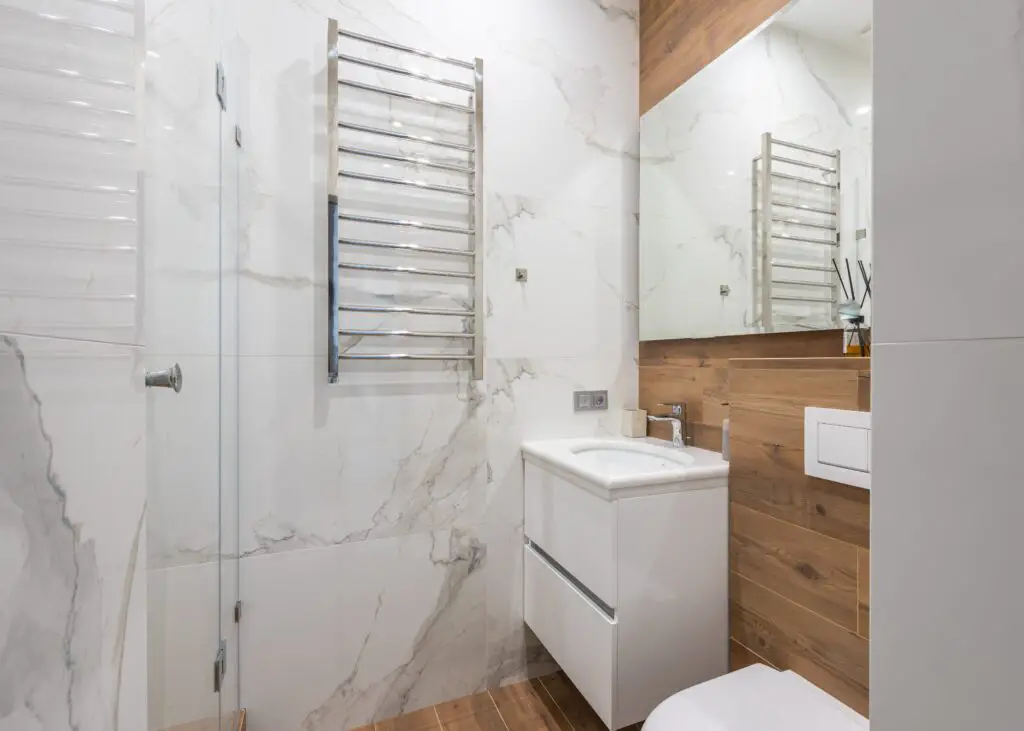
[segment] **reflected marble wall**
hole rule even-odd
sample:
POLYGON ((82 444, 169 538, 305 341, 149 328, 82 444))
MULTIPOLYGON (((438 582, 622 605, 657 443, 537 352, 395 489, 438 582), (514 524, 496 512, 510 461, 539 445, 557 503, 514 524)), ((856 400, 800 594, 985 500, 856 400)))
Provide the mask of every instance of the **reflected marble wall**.
MULTIPOLYGON (((871 79, 870 56, 776 23, 732 48, 645 114, 641 121, 640 334, 643 340, 722 336, 757 332, 751 275, 751 159, 760 154, 761 134, 768 131, 781 140, 841 151, 842 176, 841 257, 849 257, 855 273, 857 257, 871 262, 870 181, 870 126, 871 79), (869 239, 856 241, 856 229, 867 229, 869 239), (726 298, 719 294, 720 285, 729 285, 731 292, 726 298)), ((824 326, 822 305, 801 305, 775 315, 776 329, 792 329, 801 325, 824 326)), ((858 295, 864 290, 856 275, 858 295)))

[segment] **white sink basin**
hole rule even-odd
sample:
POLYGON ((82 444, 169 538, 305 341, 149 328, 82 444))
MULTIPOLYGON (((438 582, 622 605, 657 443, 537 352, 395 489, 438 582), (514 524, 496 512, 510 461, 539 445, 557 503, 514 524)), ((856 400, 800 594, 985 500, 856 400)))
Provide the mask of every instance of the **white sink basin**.
POLYGON ((722 479, 728 475, 728 466, 719 453, 694 447, 676 448, 668 442, 655 439, 634 439, 609 437, 550 440, 523 443, 524 459, 554 471, 578 485, 609 499, 720 485, 722 479))
POLYGON ((680 450, 679 454, 656 454, 619 446, 589 447, 571 450, 581 465, 610 475, 621 476, 678 469, 694 462, 693 457, 680 450))

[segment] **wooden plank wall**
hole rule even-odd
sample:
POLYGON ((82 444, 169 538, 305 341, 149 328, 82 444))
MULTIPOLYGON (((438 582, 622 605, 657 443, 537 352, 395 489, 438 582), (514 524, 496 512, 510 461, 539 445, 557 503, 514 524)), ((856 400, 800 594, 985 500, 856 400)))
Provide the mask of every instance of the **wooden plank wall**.
POLYGON ((640 0, 640 114, 645 113, 687 80, 787 4, 788 0, 640 0))
MULTIPOLYGON (((667 414, 668 410, 657 406, 661 403, 687 403, 689 425, 694 445, 721 452, 721 423, 729 414, 728 362, 730 358, 830 357, 842 355, 842 332, 833 330, 708 338, 641 342, 639 350, 639 407, 653 414, 667 414)), ((660 438, 671 439, 671 427, 667 424, 651 424, 649 433, 660 438)))
POLYGON ((866 716, 868 711, 868 637, 869 491, 804 475, 803 422, 806 405, 870 411, 870 359, 834 358, 732 360, 728 369, 730 424, 730 617, 732 670, 757 661, 793 670, 866 716))

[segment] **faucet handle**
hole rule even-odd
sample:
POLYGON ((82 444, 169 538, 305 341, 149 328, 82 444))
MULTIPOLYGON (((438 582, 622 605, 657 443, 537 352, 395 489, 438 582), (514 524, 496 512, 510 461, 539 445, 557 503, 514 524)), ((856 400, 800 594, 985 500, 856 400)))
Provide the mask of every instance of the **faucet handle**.
POLYGON ((686 403, 659 403, 658 405, 662 407, 670 408, 672 415, 678 417, 683 416, 686 408, 686 403))

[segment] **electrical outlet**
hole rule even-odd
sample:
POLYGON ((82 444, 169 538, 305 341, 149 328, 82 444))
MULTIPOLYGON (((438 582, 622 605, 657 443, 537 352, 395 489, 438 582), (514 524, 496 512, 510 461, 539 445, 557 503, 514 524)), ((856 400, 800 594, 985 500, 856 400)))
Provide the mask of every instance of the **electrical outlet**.
POLYGON ((608 398, 606 389, 598 391, 578 391, 573 393, 574 401, 574 411, 578 412, 583 411, 590 411, 607 410, 608 406, 608 398))

